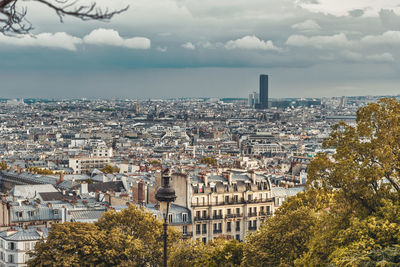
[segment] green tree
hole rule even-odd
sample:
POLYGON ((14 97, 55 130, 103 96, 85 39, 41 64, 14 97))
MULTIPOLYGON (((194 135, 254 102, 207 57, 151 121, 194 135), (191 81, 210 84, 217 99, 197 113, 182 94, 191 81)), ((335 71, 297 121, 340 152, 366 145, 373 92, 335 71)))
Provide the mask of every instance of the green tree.
MULTIPOLYGON (((85 223, 66 223, 53 225, 46 242, 40 240, 35 246, 35 250, 31 253, 32 259, 28 262, 28 266, 146 266, 161 265, 162 259, 162 223, 154 217, 154 215, 135 206, 131 205, 120 212, 110 211, 105 213, 103 217, 95 224, 85 223)), ((172 229, 168 229, 170 246, 179 239, 180 234, 172 229)))

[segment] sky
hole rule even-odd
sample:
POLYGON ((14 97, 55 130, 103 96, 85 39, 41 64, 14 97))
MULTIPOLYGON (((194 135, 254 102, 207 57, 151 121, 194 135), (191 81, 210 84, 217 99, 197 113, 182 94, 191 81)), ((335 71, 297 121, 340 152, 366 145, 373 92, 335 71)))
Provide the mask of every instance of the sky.
POLYGON ((128 11, 116 16, 110 22, 90 21, 81 21, 75 18, 65 18, 62 24, 53 10, 33 1, 24 1, 19 4, 28 7, 27 17, 35 27, 31 35, 11 37, 0 34, 0 97, 91 98, 128 98, 132 99, 186 97, 246 97, 250 92, 258 90, 258 74, 268 74, 270 97, 278 98, 293 97, 326 97, 348 95, 399 95, 400 69, 400 2, 392 0, 154 0, 97 0, 98 5, 112 10, 129 6, 128 11))

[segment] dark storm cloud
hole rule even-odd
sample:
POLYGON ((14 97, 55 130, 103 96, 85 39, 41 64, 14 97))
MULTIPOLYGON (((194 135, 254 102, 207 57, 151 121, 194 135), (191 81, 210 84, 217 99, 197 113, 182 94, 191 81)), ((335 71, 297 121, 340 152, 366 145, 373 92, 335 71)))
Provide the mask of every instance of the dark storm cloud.
MULTIPOLYGON (((399 11, 390 9, 392 0, 382 1, 368 0, 366 4, 359 0, 350 0, 337 4, 329 0, 312 1, 278 0, 178 0, 137 0, 133 1, 121 0, 121 5, 131 3, 131 10, 113 19, 111 23, 93 22, 83 22, 68 18, 64 23, 57 23, 56 14, 44 14, 36 5, 29 8, 32 12, 29 18, 36 27, 34 32, 38 38, 24 38, 16 42, 0 36, 0 69, 15 77, 24 72, 24 78, 14 82, 1 83, 0 93, 8 94, 57 95, 65 97, 71 95, 111 97, 199 96, 199 91, 205 95, 222 96, 245 96, 250 89, 255 89, 258 72, 267 72, 273 74, 276 97, 309 95, 332 95, 338 92, 345 94, 360 92, 363 85, 368 89, 373 84, 382 83, 381 90, 392 90, 397 79, 400 37, 399 11)), ((108 4, 117 6, 117 2, 103 1, 108 4)))

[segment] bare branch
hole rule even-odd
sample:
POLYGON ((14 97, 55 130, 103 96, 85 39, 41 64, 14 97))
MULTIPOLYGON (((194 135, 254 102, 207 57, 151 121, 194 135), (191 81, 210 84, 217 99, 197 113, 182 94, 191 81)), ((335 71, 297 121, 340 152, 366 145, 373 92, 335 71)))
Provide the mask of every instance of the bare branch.
MULTIPOLYGON (((99 20, 106 21, 110 19, 115 15, 119 14, 127 10, 129 6, 117 10, 109 11, 108 8, 103 9, 98 7, 95 1, 88 5, 79 5, 78 0, 56 0, 52 1, 46 0, 30 0, 35 1, 45 5, 56 12, 56 13, 62 23, 65 16, 70 16, 78 18, 85 21, 88 20, 99 20)), ((25 17, 27 13, 27 8, 17 8, 16 5, 19 0, 0 0, 0 33, 8 35, 12 35, 27 34, 33 29, 32 25, 25 17)))

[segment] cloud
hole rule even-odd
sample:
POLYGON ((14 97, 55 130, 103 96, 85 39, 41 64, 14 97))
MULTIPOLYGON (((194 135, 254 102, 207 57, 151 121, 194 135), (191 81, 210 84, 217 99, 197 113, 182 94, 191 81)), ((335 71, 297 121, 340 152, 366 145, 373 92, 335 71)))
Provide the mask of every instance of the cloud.
POLYGON ((387 31, 380 35, 372 35, 366 36, 361 39, 361 43, 365 45, 400 45, 400 31, 387 31))
POLYGON ((194 45, 190 42, 188 42, 181 45, 181 46, 186 49, 189 50, 194 50, 196 49, 195 45, 194 45))
POLYGON ((399 29, 400 27, 400 16, 397 15, 393 10, 383 9, 381 11, 380 9, 379 15, 381 22, 386 28, 391 29, 399 29))
POLYGON ((307 37, 303 35, 292 35, 287 39, 286 44, 290 46, 303 47, 312 47, 320 49, 327 49, 334 48, 347 47, 351 45, 351 42, 349 41, 344 33, 338 33, 340 34, 333 35, 321 36, 317 36, 307 37))
POLYGON ((143 37, 136 37, 124 39, 119 35, 118 31, 111 29, 106 29, 101 28, 94 30, 83 38, 83 41, 88 44, 98 45, 102 45, 115 46, 124 47, 132 49, 144 49, 142 50, 150 49, 151 45, 150 39, 143 37))
POLYGON ((373 63, 391 63, 395 61, 393 55, 387 52, 379 54, 375 54, 367 55, 365 56, 359 53, 346 50, 342 52, 341 51, 341 56, 346 60, 351 62, 360 63, 364 63, 368 62, 373 63))
POLYGON ((364 15, 364 10, 362 9, 352 9, 354 10, 350 10, 348 13, 350 16, 355 17, 360 17, 364 15))
POLYGON ((257 37, 253 35, 254 36, 246 36, 242 38, 234 40, 231 40, 226 43, 225 46, 226 49, 238 49, 236 48, 242 49, 263 50, 273 50, 277 51, 282 49, 275 46, 271 40, 265 41, 261 40, 257 37))
POLYGON ((76 45, 82 43, 81 39, 70 35, 64 32, 59 32, 55 33, 42 33, 35 36, 27 35, 23 35, 19 37, 14 37, 6 36, 0 33, 0 43, 9 45, 24 46, 49 47, 47 48, 62 49, 72 51, 76 51, 76 45))
POLYGON ((292 25, 291 28, 297 30, 307 32, 317 31, 321 29, 320 25, 315 21, 310 19, 309 19, 302 22, 292 25))
POLYGON ((391 9, 395 8, 398 4, 398 0, 350 0, 342 1, 341 0, 339 4, 338 1, 326 0, 319 0, 319 4, 315 4, 308 1, 296 1, 297 5, 307 10, 312 12, 332 15, 337 16, 358 16, 377 17, 381 9, 391 9))
POLYGON ((156 49, 158 51, 163 53, 167 52, 168 48, 166 47, 161 46, 157 46, 156 49))
POLYGON ((377 63, 387 63, 394 62, 395 60, 392 54, 388 53, 384 53, 380 54, 376 54, 367 56, 367 60, 377 63))

